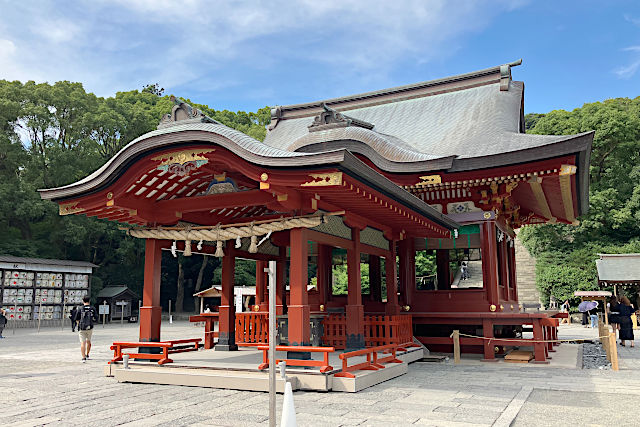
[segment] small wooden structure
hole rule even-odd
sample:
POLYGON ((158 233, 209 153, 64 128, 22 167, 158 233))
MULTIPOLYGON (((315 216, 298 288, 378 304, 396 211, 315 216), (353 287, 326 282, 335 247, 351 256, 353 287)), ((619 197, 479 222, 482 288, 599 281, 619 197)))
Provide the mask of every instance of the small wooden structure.
POLYGON ((125 285, 120 285, 118 286, 108 286, 100 290, 97 296, 97 305, 104 305, 106 303, 109 307, 109 320, 129 319, 133 316, 138 316, 134 314, 138 307, 139 296, 132 291, 125 285))
POLYGON ((606 304, 608 299, 612 296, 612 293, 608 291, 576 291, 573 296, 580 297, 582 301, 599 301, 602 303, 605 319, 605 324, 608 325, 608 312, 606 304))
MULTIPOLYGON (((241 287, 234 287, 234 303, 236 312, 240 312, 245 311, 245 308, 249 306, 250 297, 255 297, 257 288, 249 286, 243 286, 241 287)), ((214 299, 215 305, 219 307, 222 295, 222 285, 215 285, 207 289, 194 294, 192 296, 200 298, 200 313, 204 313, 205 309, 205 298, 214 299)))

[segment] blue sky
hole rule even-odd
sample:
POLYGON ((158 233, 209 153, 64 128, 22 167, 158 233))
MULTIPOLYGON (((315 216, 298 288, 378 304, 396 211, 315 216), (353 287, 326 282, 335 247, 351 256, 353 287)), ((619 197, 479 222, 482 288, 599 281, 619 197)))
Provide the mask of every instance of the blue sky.
POLYGON ((640 95, 640 1, 452 0, 398 0, 377 2, 373 0, 237 1, 99 0, 67 2, 37 1, 23 2, 0 0, 0 79, 48 81, 69 80, 82 82, 87 90, 103 96, 157 82, 169 92, 220 109, 255 111, 262 106, 305 102, 417 82, 477 70, 523 58, 523 65, 513 69, 514 78, 525 82, 525 108, 527 112, 546 112, 556 108, 573 109, 585 103, 615 97, 640 95))

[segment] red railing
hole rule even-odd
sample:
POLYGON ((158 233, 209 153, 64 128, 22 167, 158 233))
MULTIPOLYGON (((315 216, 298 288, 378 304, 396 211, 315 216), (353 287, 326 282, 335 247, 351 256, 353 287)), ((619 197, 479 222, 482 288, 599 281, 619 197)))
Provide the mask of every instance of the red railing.
POLYGON ((323 319, 323 344, 327 346, 331 346, 337 349, 344 349, 346 346, 346 316, 342 314, 330 314, 323 319))
POLYGON ((401 360, 397 359, 396 354, 399 345, 395 344, 390 344, 388 345, 378 346, 350 352, 340 354, 339 357, 342 361, 342 371, 333 375, 337 377, 355 378, 355 374, 351 373, 354 371, 361 370, 375 370, 384 369, 383 363, 403 363, 401 360), (354 365, 348 366, 348 359, 359 356, 366 356, 366 361, 354 365), (379 352, 387 352, 391 355, 385 357, 379 358, 378 355, 379 352))
MULTIPOLYGON (((411 315, 397 315, 393 316, 379 315, 366 315, 364 318, 364 331, 365 345, 369 347, 392 344, 408 343, 413 341, 412 320, 411 315)), ((324 331, 323 340, 323 344, 333 346, 338 349, 344 349, 346 346, 346 316, 342 314, 333 314, 326 317, 323 321, 323 327, 324 331)))
POLYGON ((169 354, 191 351, 197 351, 201 340, 199 337, 194 339, 188 339, 159 342, 114 342, 110 349, 114 351, 114 358, 108 363, 110 364, 118 361, 122 361, 125 354, 129 355, 133 359, 138 359, 157 360, 159 365, 174 362, 169 358, 169 354), (123 349, 128 349, 131 348, 157 348, 161 349, 161 353, 123 353, 123 349))
POLYGON ((244 313, 236 313, 235 337, 237 344, 246 346, 266 344, 268 343, 268 312, 248 312, 244 313))
MULTIPOLYGON (((329 354, 336 350, 332 347, 321 347, 299 346, 276 346, 276 351, 301 352, 316 352, 324 353, 323 360, 312 360, 290 359, 276 359, 276 364, 283 360, 286 362, 287 366, 320 367, 320 373, 325 373, 334 369, 329 364, 329 354)), ((269 365, 268 352, 270 346, 260 345, 257 350, 263 350, 263 363, 258 366, 260 370, 266 369, 269 365)))

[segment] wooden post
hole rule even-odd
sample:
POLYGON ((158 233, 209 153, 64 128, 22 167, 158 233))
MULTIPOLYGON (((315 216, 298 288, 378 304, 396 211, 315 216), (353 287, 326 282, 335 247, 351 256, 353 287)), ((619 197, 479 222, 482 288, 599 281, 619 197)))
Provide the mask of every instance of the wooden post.
MULTIPOLYGON (((307 289, 308 281, 308 246, 306 234, 306 230, 301 228, 297 228, 290 230, 290 304, 288 308, 288 333, 289 345, 294 346, 301 346, 310 345, 310 309, 308 303, 308 293, 307 289)), ((310 359, 310 353, 289 352, 286 358, 299 358, 310 359)))
POLYGON ((460 334, 459 330, 454 330, 453 333, 453 343, 454 357, 454 361, 455 365, 460 363, 460 334))
POLYGON ((317 271, 317 288, 319 296, 319 304, 325 306, 328 299, 329 292, 332 292, 331 288, 331 247, 323 244, 318 244, 317 271))
MULTIPOLYGON (((484 357, 483 361, 492 362, 496 362, 495 355, 494 346, 491 340, 484 340, 483 350, 484 348, 484 357)), ((483 322, 483 336, 486 338, 494 338, 494 328, 491 319, 486 319, 486 318, 482 320, 483 322)))
POLYGON ((276 314, 281 315, 285 314, 286 310, 286 289, 285 280, 286 258, 286 247, 280 247, 279 256, 278 260, 276 262, 276 308, 276 314))
POLYGON ((227 241, 225 250, 225 254, 222 259, 221 298, 221 303, 219 307, 219 329, 218 344, 215 345, 214 350, 219 351, 233 351, 238 349, 235 340, 235 311, 234 288, 235 264, 235 255, 232 241, 227 241))
POLYGON ((161 314, 160 297, 161 273, 161 261, 162 257, 161 246, 162 241, 154 239, 146 239, 145 246, 145 267, 144 274, 143 305, 140 309, 140 327, 139 338, 141 342, 156 342, 160 341, 161 314))
POLYGON ((617 371, 619 370, 618 362, 618 358, 615 332, 610 332, 609 335, 608 340, 609 344, 608 345, 609 347, 610 359, 612 366, 612 370, 617 371))
POLYGON ((381 276, 381 264, 380 257, 373 255, 369 255, 369 267, 370 289, 370 297, 372 301, 377 302, 381 302, 381 295, 382 297, 381 288, 382 283, 381 276))
POLYGON ((399 271, 402 299, 402 305, 411 305, 416 284, 415 275, 415 243, 413 238, 407 237, 399 242, 399 271))
POLYGON ((451 289, 450 272, 449 262, 450 260, 449 254, 449 250, 440 250, 436 250, 437 290, 446 290, 451 289))
POLYGON ((512 293, 511 298, 513 301, 518 302, 517 281, 516 267, 515 242, 515 237, 511 242, 511 246, 508 247, 509 259, 509 279, 512 293))
POLYGON ((390 252, 385 257, 385 270, 387 294, 387 302, 385 306, 385 315, 396 315, 400 312, 399 308, 397 292, 397 279, 396 256, 396 249, 395 251, 396 240, 390 240, 389 242, 390 252))
POLYGON ((257 260, 256 263, 256 290, 255 305, 258 305, 260 311, 268 311, 268 301, 264 298, 266 287, 267 278, 264 271, 267 265, 267 261, 257 260))
POLYGON ((361 287, 360 252, 360 232, 359 228, 353 227, 352 232, 353 249, 347 249, 348 289, 346 312, 346 351, 351 351, 361 349, 365 347, 364 336, 364 308, 362 304, 361 287))
POLYGON ((498 277, 497 255, 496 234, 495 226, 494 222, 485 222, 481 224, 481 248, 482 266, 484 290, 487 296, 488 304, 499 306, 498 277))

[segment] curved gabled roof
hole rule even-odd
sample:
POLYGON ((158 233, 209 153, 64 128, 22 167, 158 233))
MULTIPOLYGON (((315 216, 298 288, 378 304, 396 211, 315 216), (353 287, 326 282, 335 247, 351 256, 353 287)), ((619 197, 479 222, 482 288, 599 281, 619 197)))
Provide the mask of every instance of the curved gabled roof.
POLYGON ((185 124, 177 124, 150 132, 129 143, 104 165, 86 178, 63 187, 38 190, 43 199, 59 201, 82 196, 105 188, 116 181, 121 172, 130 166, 140 157, 163 149, 188 144, 201 143, 222 146, 248 162, 268 167, 281 168, 318 168, 329 167, 338 169, 392 198, 403 205, 429 218, 436 223, 452 230, 459 227, 457 223, 375 171, 358 159, 346 149, 317 153, 307 153, 289 152, 268 146, 240 132, 216 123, 191 121, 185 124))

